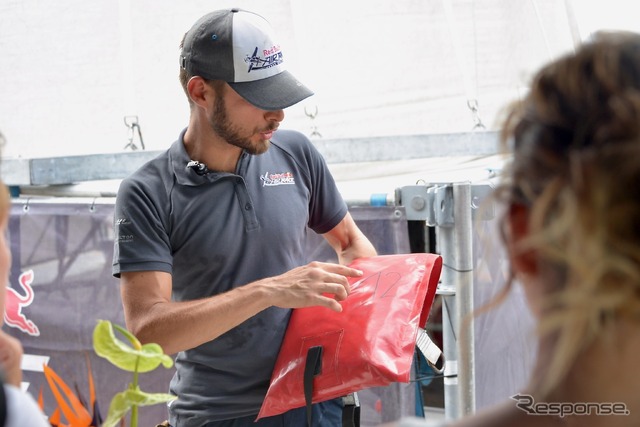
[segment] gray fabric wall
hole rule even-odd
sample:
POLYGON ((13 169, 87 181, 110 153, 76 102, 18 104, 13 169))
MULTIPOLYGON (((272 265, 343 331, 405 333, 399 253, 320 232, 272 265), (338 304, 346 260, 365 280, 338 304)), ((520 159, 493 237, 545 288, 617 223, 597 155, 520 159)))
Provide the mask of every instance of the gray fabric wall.
MULTIPOLYGON (((9 235, 13 257, 10 285, 20 293, 25 293, 18 284, 18 279, 23 272, 32 270, 34 298, 31 304, 22 308, 21 314, 38 327, 39 334, 34 336, 17 328, 4 326, 6 331, 21 340, 27 355, 49 356, 49 365, 73 388, 75 384, 84 396, 88 399, 87 364, 89 359, 95 381, 102 414, 106 416, 111 397, 126 388, 132 380, 131 374, 120 371, 105 360, 94 355, 92 347, 92 332, 98 319, 105 319, 124 326, 123 312, 120 300, 118 281, 111 276, 113 245, 112 219, 114 203, 110 202, 57 198, 43 202, 36 199, 14 201, 10 218, 9 235)), ((376 208, 353 208, 352 213, 357 223, 374 243, 381 254, 408 253, 407 224, 402 211, 387 207, 376 208)), ((393 420, 415 413, 414 384, 395 384, 389 387, 362 391, 363 427, 376 425, 381 421, 393 420)), ((55 402, 41 371, 24 371, 24 378, 26 389, 36 397, 43 390, 46 412, 51 415, 55 402)), ((160 367, 155 371, 140 375, 141 389, 150 392, 166 392, 173 370, 160 367)), ((310 259, 327 260, 334 258, 329 247, 321 237, 311 234, 308 247, 310 259)), ((154 425, 167 417, 163 404, 140 409, 140 425, 154 425)), ((11 319, 16 319, 17 313, 10 314, 11 319)))

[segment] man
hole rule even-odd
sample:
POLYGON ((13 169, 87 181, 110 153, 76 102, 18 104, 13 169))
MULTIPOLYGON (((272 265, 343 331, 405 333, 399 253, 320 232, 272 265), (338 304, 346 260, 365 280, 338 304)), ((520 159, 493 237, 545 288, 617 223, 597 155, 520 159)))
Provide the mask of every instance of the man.
MULTIPOLYGON (((313 94, 284 69, 284 56, 265 18, 245 10, 219 10, 202 17, 186 34, 182 44, 180 79, 190 104, 190 123, 171 147, 122 182, 117 197, 115 219, 116 237, 113 274, 121 279, 121 291, 127 326, 142 342, 157 342, 169 354, 177 353, 176 372, 169 389, 179 397, 170 407, 170 422, 173 427, 306 425, 304 408, 253 423, 263 400, 292 308, 320 305, 339 312, 350 291, 347 278, 363 274, 345 265, 354 259, 376 255, 375 249, 353 221, 320 154, 302 134, 277 129, 284 117, 283 109, 313 94), (323 235, 336 251, 340 264, 306 262, 305 239, 308 228, 323 235)), ((314 405, 314 425, 341 425, 341 400, 314 405)))

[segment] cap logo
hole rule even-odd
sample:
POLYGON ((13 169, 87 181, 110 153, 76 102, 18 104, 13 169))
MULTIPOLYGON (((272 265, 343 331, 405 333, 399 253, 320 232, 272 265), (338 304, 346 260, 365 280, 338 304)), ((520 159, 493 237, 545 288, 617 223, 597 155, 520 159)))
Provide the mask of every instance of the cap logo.
POLYGON ((248 71, 266 69, 279 65, 283 63, 283 55, 279 46, 272 46, 271 48, 265 49, 261 52, 263 56, 259 56, 259 48, 256 47, 252 55, 247 55, 244 60, 249 66, 248 71))

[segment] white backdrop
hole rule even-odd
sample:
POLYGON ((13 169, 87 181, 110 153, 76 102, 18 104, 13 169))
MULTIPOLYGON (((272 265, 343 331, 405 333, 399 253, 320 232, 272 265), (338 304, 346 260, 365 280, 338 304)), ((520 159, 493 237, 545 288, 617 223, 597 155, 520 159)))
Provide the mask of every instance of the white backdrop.
POLYGON ((323 138, 331 138, 469 131, 475 123, 466 99, 478 99, 481 123, 493 129, 499 109, 509 100, 521 95, 530 71, 547 59, 573 48, 574 38, 566 1, 458 0, 339 1, 279 0, 182 0, 91 0, 0 0, 0 130, 7 138, 4 156, 42 157, 122 151, 129 138, 124 116, 137 115, 147 149, 161 149, 168 146, 187 122, 187 104, 177 80, 178 44, 184 32, 203 14, 214 9, 237 6, 261 13, 273 24, 281 38, 291 70, 317 94, 287 111, 286 126, 310 133, 314 125, 323 138), (305 106, 308 113, 319 112, 314 121, 305 115, 305 106))

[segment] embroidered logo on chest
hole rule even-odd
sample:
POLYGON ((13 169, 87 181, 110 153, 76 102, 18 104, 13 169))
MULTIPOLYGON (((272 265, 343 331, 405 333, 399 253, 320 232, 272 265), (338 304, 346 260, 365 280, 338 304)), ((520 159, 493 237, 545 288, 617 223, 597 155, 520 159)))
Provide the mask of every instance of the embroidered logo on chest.
POLYGON ((271 173, 267 172, 259 178, 264 186, 295 185, 295 180, 293 175, 291 172, 275 173, 271 173))

